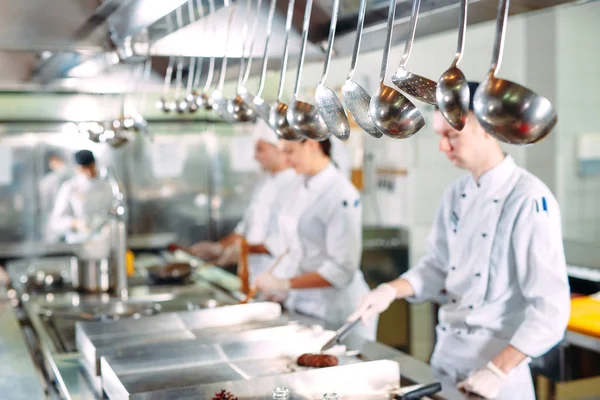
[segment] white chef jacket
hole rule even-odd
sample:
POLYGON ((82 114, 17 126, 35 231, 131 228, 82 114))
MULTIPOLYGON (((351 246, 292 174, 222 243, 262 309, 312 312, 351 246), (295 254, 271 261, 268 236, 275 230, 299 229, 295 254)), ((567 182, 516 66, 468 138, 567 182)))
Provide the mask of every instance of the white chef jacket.
MULTIPOLYGON (((261 244, 265 242, 267 237, 274 232, 277 221, 277 215, 283 204, 284 197, 286 196, 294 180, 297 179, 297 174, 292 168, 288 168, 273 174, 269 174, 254 188, 250 203, 245 211, 242 219, 235 228, 234 232, 245 237, 249 244, 261 244)), ((269 267, 274 261, 273 256, 268 254, 250 254, 248 259, 250 272, 250 278, 252 279, 269 267)))
POLYGON ((440 328, 458 331, 489 331, 492 337, 512 346, 530 357, 537 357, 545 353, 563 338, 570 312, 570 295, 562 237, 559 205, 549 189, 536 177, 516 165, 512 157, 507 156, 502 163, 481 176, 478 183, 469 175, 459 180, 446 191, 429 237, 427 253, 416 266, 401 276, 410 282, 416 295, 408 301, 421 301, 437 297, 442 290, 446 292, 447 302, 441 306, 439 314, 440 328))
POLYGON ((80 219, 84 221, 92 232, 101 227, 107 220, 112 201, 112 193, 110 185, 107 181, 97 178, 91 179, 79 174, 64 183, 59 190, 54 208, 49 221, 52 230, 58 236, 74 236, 72 230, 72 224, 74 219, 80 219))
POLYGON ((39 183, 39 190, 41 207, 42 221, 42 225, 46 239, 52 241, 58 240, 57 239, 49 225, 49 221, 60 189, 63 183, 72 177, 72 175, 68 167, 65 165, 56 170, 50 172, 41 179, 39 183))
MULTIPOLYGON (((293 307, 297 310, 324 320, 337 328, 344 324, 347 318, 358 306, 360 300, 369 290, 360 267, 362 251, 362 207, 359 192, 339 169, 330 164, 315 176, 296 180, 279 215, 278 233, 277 237, 270 237, 265 244, 271 254, 277 255, 289 248, 288 262, 282 262, 273 273, 279 277, 290 278, 312 272, 316 272, 330 283, 333 287, 290 290, 290 297, 293 307)), ((374 340, 376 324, 374 323, 361 332, 368 339, 374 340)))

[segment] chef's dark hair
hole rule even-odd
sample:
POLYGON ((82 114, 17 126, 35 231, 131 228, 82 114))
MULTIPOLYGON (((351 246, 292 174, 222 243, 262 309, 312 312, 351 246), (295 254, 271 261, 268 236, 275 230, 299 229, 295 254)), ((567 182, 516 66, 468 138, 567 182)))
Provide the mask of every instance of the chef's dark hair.
MULTIPOLYGON (((331 139, 324 139, 326 140, 316 142, 319 144, 322 151, 327 157, 331 159, 331 152, 332 144, 330 140, 331 139)), ((302 143, 306 142, 309 139, 304 139, 303 138, 302 143)))
POLYGON ((88 166, 95 163, 95 159, 93 154, 91 151, 87 150, 79 150, 75 155, 75 162, 79 165, 84 166, 88 166))

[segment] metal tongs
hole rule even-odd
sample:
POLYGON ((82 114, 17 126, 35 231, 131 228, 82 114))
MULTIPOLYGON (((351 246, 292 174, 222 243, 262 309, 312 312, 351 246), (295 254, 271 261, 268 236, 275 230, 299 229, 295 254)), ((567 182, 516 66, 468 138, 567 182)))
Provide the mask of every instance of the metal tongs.
POLYGON ((434 394, 442 390, 442 386, 440 382, 436 382, 429 384, 422 384, 405 387, 398 391, 394 395, 394 399, 399 400, 415 400, 427 396, 434 394))

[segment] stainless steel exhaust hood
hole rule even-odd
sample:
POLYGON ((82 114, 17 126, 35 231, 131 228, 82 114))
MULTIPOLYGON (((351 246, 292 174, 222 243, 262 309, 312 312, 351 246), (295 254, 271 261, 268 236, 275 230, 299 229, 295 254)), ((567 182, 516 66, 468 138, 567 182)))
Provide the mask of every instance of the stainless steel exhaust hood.
MULTIPOLYGON (((0 6, 0 85, 6 88, 6 83, 37 84, 43 86, 57 79, 68 77, 72 69, 90 60, 98 64, 98 69, 114 67, 114 54, 119 55, 122 61, 128 57, 145 56, 145 51, 132 47, 131 43, 140 38, 150 44, 152 57, 176 55, 221 57, 225 33, 223 20, 227 11, 223 9, 223 0, 216 0, 218 12, 208 18, 200 18, 196 10, 196 22, 189 23, 187 0, 21 0, 3 2, 0 6), (174 20, 178 8, 184 18, 184 27, 169 34, 166 23, 168 17, 174 20), (216 39, 205 35, 208 22, 216 22, 220 28, 216 39)), ((458 0, 422 0, 417 36, 424 36, 455 29, 458 22, 458 0)), ((371 0, 368 4, 361 52, 380 49, 384 40, 388 0, 371 0)), ((316 0, 312 14, 307 57, 312 60, 324 58, 323 44, 327 36, 333 0, 316 0)), ((334 56, 343 56, 351 54, 360 0, 342 0, 334 52, 334 56)), ((287 0, 278 0, 270 53, 270 68, 278 68, 283 42, 287 0)), ((526 13, 569 3, 582 3, 587 1, 567 0, 511 0, 510 14, 526 13)), ((497 0, 470 0, 468 23, 474 24, 495 19, 497 0)), ((401 43, 406 35, 412 0, 398 0, 393 44, 401 43)), ((291 60, 297 54, 300 40, 300 26, 306 0, 296 0, 293 37, 291 44, 291 60)), ((243 40, 240 22, 234 30, 229 54, 232 58, 232 67, 241 53, 243 40)), ((253 57, 262 56, 265 32, 259 27, 253 57)), ((268 1, 263 0, 260 27, 267 23, 268 1)), ((254 62, 253 73, 259 72, 260 62, 254 62)), ((195 4, 202 3, 206 9, 207 1, 194 0, 195 4)), ((154 68, 158 74, 164 73, 164 68, 154 68)), ((236 0, 242 8, 246 1, 236 0)), ((157 67, 166 63, 156 62, 157 67)))

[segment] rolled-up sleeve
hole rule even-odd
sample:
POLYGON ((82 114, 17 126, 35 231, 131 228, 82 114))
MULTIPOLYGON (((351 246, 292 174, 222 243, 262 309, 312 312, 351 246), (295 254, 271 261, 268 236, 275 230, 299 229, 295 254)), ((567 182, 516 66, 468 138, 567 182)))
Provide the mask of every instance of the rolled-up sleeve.
POLYGON ((541 356, 557 344, 564 336, 570 314, 570 294, 562 236, 561 219, 558 203, 551 194, 543 197, 527 199, 516 221, 512 241, 515 257, 518 284, 527 303, 524 321, 518 328, 511 339, 510 344, 523 353, 531 357, 541 356))
POLYGON ((433 226, 428 236, 426 253, 419 261, 416 266, 412 268, 400 277, 409 282, 414 292, 413 296, 406 299, 410 302, 418 303, 439 298, 441 293, 444 288, 447 274, 447 269, 449 253, 448 248, 446 211, 448 207, 448 194, 446 194, 439 209, 435 218, 433 226))
POLYGON ((362 250, 362 208, 360 204, 360 200, 356 200, 356 206, 340 207, 334 209, 327 224, 327 229, 325 242, 326 250, 326 257, 316 271, 322 277, 330 283, 334 288, 342 288, 350 284, 360 266, 360 262, 362 250))

